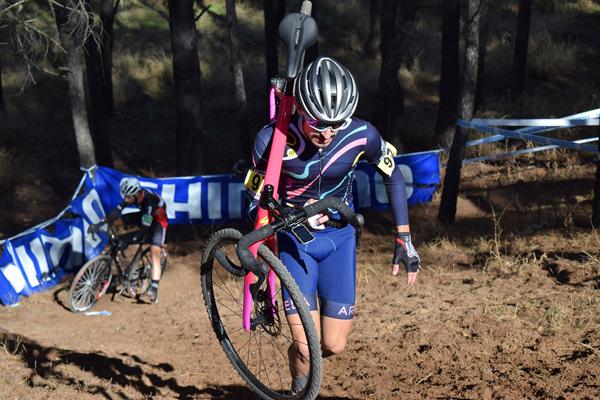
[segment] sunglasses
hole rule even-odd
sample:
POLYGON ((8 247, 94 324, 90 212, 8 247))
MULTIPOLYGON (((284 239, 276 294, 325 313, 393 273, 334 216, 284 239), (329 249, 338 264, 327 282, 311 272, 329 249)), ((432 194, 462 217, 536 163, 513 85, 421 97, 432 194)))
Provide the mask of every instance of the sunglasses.
POLYGON ((323 132, 329 129, 335 131, 347 128, 350 125, 351 121, 349 118, 339 123, 334 125, 322 122, 312 118, 301 112, 303 118, 310 127, 314 130, 319 132, 323 132))

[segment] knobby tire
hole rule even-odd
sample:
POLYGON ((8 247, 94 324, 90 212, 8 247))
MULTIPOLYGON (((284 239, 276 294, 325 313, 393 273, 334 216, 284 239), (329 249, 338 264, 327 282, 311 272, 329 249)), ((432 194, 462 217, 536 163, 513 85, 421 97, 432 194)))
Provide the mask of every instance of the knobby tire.
MULTIPOLYGON (((234 229, 223 229, 212 235, 207 244, 202 258, 201 281, 204 300, 215 333, 226 355, 235 369, 244 380, 262 399, 273 400, 312 400, 316 398, 320 388, 322 369, 322 358, 319 338, 307 304, 294 279, 282 263, 269 248, 263 245, 258 249, 259 258, 269 264, 277 276, 282 287, 286 287, 301 319, 309 350, 311 367, 307 383, 301 392, 294 394, 290 392, 290 386, 286 386, 287 380, 291 384, 289 368, 286 361, 279 364, 276 359, 287 354, 288 348, 273 350, 273 358, 263 360, 261 355, 257 374, 249 368, 251 350, 262 351, 263 341, 266 336, 264 347, 275 342, 289 339, 291 344, 291 331, 288 339, 284 333, 276 336, 268 332, 269 327, 259 326, 249 332, 243 332, 242 325, 243 278, 238 269, 222 268, 215 264, 216 259, 225 259, 214 255, 227 245, 236 246, 242 234, 234 229), (221 285, 228 287, 228 282, 237 279, 242 281, 233 292, 229 287, 224 292, 233 295, 233 306, 228 306, 215 297, 215 292, 223 289, 221 285), (273 382, 267 371, 267 364, 275 360, 276 367, 280 367, 279 382, 273 382), (238 350, 232 342, 232 336, 247 335, 247 343, 238 350), (234 323, 231 329, 227 330, 228 318, 239 318, 239 323, 234 323), (262 376, 261 367, 265 370, 266 376, 262 376), (246 352, 248 360, 244 361, 246 352)), ((282 301, 280 293, 277 297, 278 308, 283 317, 277 319, 284 330, 289 328, 282 309, 282 301)), ((252 316, 257 316, 256 301, 252 316)), ((230 261, 235 257, 231 254, 226 257, 230 261)))

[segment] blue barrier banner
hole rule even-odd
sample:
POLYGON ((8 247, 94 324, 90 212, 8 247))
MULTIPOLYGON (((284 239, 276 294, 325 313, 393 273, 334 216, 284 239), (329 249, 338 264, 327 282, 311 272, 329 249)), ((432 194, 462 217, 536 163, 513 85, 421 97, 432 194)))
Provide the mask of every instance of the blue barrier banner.
POLYGON ((25 296, 45 290, 57 284, 65 273, 73 272, 84 264, 86 251, 90 256, 97 254, 103 246, 98 239, 95 244, 91 242, 91 238, 84 238, 83 229, 84 221, 80 218, 58 220, 53 226, 53 232, 43 228, 5 243, 0 261, 0 302, 5 305, 16 303, 21 295, 25 296))
MULTIPOLYGON (((161 196, 166 203, 167 215, 170 224, 206 223, 207 224, 223 222, 242 218, 242 211, 245 206, 245 190, 241 179, 235 175, 215 175, 212 176, 178 177, 170 178, 152 178, 138 177, 141 186, 161 196)), ((108 212, 116 207, 122 200, 118 191, 120 179, 130 176, 109 168, 99 167, 96 171, 95 184, 94 188, 100 195, 103 213, 108 212)))
MULTIPOLYGON (((440 173, 439 150, 420 153, 408 154, 395 157, 395 161, 402 173, 405 181, 408 205, 430 202, 440 181, 440 173)), ((354 202, 358 209, 365 209, 372 208, 380 210, 386 208, 389 204, 383 180, 371 165, 363 161, 358 164, 355 173, 355 184, 353 188, 354 202)))
MULTIPOLYGON (((5 241, 0 259, 0 301, 4 306, 18 303, 19 297, 45 290, 57 284, 65 274, 75 272, 88 260, 101 253, 107 242, 106 233, 93 236, 85 234, 90 224, 98 222, 122 201, 118 190, 121 179, 130 175, 105 167, 98 167, 91 173, 87 173, 80 186, 82 193, 77 190, 70 204, 58 217, 5 241)), ((241 177, 234 175, 216 175, 210 176, 159 178, 138 177, 142 186, 158 194, 165 200, 169 222, 173 224, 188 224, 193 223, 212 224, 242 219, 248 204, 241 177)), ((430 201, 440 181, 439 150, 398 156, 395 160, 405 179, 409 206, 430 201)), ((380 209, 387 207, 388 201, 382 177, 368 163, 360 162, 355 172, 354 199, 358 208, 365 209, 369 208, 380 209)))

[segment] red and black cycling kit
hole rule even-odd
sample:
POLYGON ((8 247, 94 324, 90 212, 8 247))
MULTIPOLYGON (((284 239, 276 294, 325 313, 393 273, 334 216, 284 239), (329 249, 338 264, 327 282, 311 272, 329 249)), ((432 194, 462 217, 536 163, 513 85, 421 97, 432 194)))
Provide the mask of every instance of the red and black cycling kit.
POLYGON ((141 228, 146 241, 151 244, 161 246, 164 244, 166 230, 168 226, 168 222, 166 210, 166 205, 163 199, 159 195, 147 190, 141 189, 142 199, 140 203, 127 204, 125 201, 118 205, 110 217, 112 219, 121 217, 125 223, 137 225, 141 228), (135 207, 140 208, 138 212, 129 213, 123 214, 123 210, 127 207, 135 207))

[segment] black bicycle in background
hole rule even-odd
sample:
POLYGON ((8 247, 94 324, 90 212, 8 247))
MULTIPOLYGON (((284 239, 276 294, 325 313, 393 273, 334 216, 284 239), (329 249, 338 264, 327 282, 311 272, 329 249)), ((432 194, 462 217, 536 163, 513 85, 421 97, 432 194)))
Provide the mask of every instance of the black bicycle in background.
MULTIPOLYGON (((114 225, 109 225, 108 230, 109 239, 108 244, 104 251, 84 264, 75 276, 71 284, 68 294, 68 307, 72 312, 79 313, 88 311, 98 302, 101 297, 111 289, 115 295, 123 295, 133 298, 139 298, 150 288, 152 265, 149 251, 151 246, 143 242, 140 231, 130 232, 119 236, 114 225), (132 256, 128 256, 126 250, 133 245, 138 245, 132 256)), ((164 273, 167 266, 168 260, 167 254, 163 247, 160 261, 161 269, 164 273)))

